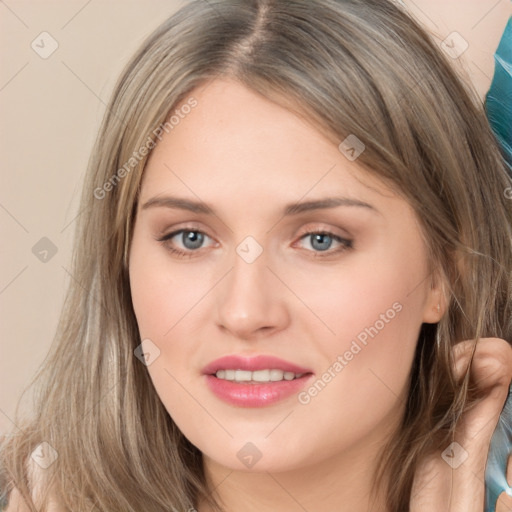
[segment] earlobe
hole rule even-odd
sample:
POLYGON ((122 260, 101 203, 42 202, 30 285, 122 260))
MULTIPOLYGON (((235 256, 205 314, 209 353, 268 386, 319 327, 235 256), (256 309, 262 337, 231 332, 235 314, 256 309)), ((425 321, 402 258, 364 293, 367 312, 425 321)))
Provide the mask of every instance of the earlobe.
POLYGON ((439 303, 434 307, 429 310, 428 308, 425 310, 423 320, 424 323, 430 323, 434 324, 439 322, 442 317, 442 312, 443 310, 440 303, 439 303))
POLYGON ((427 300, 425 306, 423 318, 423 323, 430 323, 434 324, 439 322, 443 316, 446 309, 447 300, 446 299, 444 283, 440 278, 433 277, 427 300))

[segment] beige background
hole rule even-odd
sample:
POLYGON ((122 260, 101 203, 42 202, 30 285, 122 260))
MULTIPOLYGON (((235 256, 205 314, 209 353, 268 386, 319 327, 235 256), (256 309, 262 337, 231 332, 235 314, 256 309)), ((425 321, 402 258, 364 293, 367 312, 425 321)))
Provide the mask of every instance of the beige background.
MULTIPOLYGON (((2 354, 0 361, 0 432, 5 433, 13 429, 14 409, 22 391, 43 361, 53 338, 66 287, 72 277, 68 274, 75 219, 78 213, 78 197, 89 154, 112 87, 124 64, 146 36, 162 21, 186 1, 175 0, 127 1, 86 0, 76 1, 22 1, 6 0, 0 2, 0 44, 2 60, 0 71, 0 150, 2 157, 0 197, 0 232, 2 243, 0 254, 0 335, 2 354), (48 254, 46 263, 32 253, 32 247, 45 236, 58 248, 55 255, 48 254), (33 41, 43 50, 49 48, 49 38, 41 42, 41 32, 48 32, 58 43, 58 49, 45 60, 30 47, 33 41)), ((405 1, 406 8, 428 26, 438 44, 447 37, 462 49, 467 40, 468 48, 453 62, 472 82, 482 99, 489 86, 494 68, 493 55, 511 10, 510 0, 405 1)))

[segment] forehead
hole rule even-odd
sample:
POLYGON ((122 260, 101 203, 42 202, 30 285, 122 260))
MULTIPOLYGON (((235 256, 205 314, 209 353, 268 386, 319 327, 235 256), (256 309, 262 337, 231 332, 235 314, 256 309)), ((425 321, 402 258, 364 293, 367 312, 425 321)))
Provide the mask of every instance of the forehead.
POLYGON ((164 134, 153 151, 145 168, 142 186, 142 201, 152 195, 178 190, 200 198, 206 196, 214 201, 241 198, 244 202, 281 201, 283 194, 291 201, 297 201, 306 196, 317 196, 336 193, 362 200, 393 195, 390 190, 343 154, 336 145, 305 119, 236 82, 228 80, 216 80, 192 91, 170 114, 176 114, 172 128, 164 134), (196 103, 193 108, 182 108, 192 100, 196 103))

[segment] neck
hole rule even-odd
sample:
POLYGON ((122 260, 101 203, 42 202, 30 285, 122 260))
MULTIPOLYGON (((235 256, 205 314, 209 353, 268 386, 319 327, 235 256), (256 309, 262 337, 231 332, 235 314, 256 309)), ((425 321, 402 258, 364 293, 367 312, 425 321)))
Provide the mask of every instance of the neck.
MULTIPOLYGON (((385 504, 383 492, 375 489, 373 474, 376 468, 377 457, 375 440, 364 439, 356 446, 314 465, 295 468, 289 471, 276 473, 232 470, 217 464, 210 458, 203 456, 204 467, 208 485, 221 505, 223 512, 233 512, 237 511, 252 512, 296 511, 321 512, 332 510, 356 512, 366 512, 370 511, 389 512, 385 504)), ((209 505, 203 501, 198 505, 198 512, 213 512, 209 505)))

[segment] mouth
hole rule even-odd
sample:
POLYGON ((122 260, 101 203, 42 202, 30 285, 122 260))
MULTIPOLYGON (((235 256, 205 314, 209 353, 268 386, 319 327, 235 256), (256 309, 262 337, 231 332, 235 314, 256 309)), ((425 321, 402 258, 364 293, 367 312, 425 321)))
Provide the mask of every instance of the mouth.
POLYGON ((262 355, 250 357, 233 355, 223 357, 212 362, 203 369, 204 378, 209 389, 216 397, 236 407, 261 407, 271 405, 296 395, 314 375, 311 370, 273 356, 262 355))

